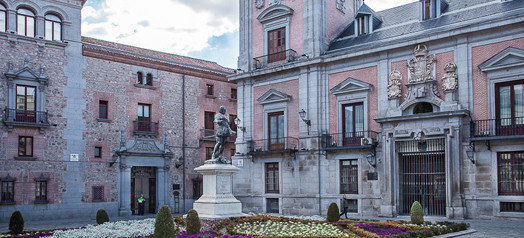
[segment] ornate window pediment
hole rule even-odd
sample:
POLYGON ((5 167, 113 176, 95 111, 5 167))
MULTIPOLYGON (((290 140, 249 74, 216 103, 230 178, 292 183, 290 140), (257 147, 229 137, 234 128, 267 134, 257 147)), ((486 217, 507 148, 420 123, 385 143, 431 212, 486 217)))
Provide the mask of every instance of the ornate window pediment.
POLYGON ((24 61, 24 66, 20 69, 16 71, 14 71, 13 66, 11 62, 8 64, 8 69, 5 75, 8 80, 9 81, 18 80, 22 80, 35 81, 44 85, 46 85, 49 79, 45 76, 43 67, 40 67, 40 71, 41 72, 37 73, 30 68, 29 64, 29 60, 26 58, 24 61))
POLYGON ((338 95, 356 92, 363 91, 372 90, 373 85, 356 79, 350 77, 330 90, 334 95, 338 95))
POLYGON ((263 23, 271 21, 292 15, 294 11, 293 9, 287 6, 281 4, 277 4, 269 7, 262 12, 257 18, 259 22, 263 23))
POLYGON ((291 100, 291 96, 285 93, 278 91, 274 89, 270 89, 270 90, 260 97, 257 101, 262 105, 271 103, 282 102, 290 101, 291 100))
POLYGON ((479 65, 479 68, 484 72, 502 70, 514 67, 520 66, 524 66, 524 50, 512 47, 508 47, 486 61, 479 65))

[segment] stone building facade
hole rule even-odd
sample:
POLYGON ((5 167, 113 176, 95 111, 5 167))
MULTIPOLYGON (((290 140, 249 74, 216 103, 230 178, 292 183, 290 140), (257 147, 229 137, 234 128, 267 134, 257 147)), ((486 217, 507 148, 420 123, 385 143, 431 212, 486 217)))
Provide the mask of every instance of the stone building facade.
MULTIPOLYGON (((0 102, 3 108, 2 117, 0 155, 0 221, 7 222, 12 212, 19 210, 27 220, 57 218, 93 217, 98 209, 106 209, 111 216, 131 214, 137 211, 136 199, 142 193, 146 198, 145 212, 155 213, 162 205, 169 205, 174 213, 183 213, 192 207, 192 202, 202 194, 202 178, 193 169, 203 164, 209 148, 214 146, 213 126, 204 115, 212 115, 224 104, 231 119, 236 118, 236 85, 227 81, 226 76, 234 71, 212 62, 104 41, 80 36, 81 10, 86 0, 52 1, 21 1, 1 0, 0 5, 0 31, 0 81, 0 102)), ((230 138, 225 153, 228 157, 235 153, 234 138, 230 138)))
POLYGON ((232 163, 242 168, 234 177, 234 194, 243 204, 244 212, 261 212, 298 215, 326 214, 329 203, 339 203, 344 193, 349 198, 351 216, 393 216, 409 214, 409 208, 414 201, 421 201, 425 214, 453 218, 524 218, 523 166, 524 160, 524 130, 523 66, 524 34, 522 30, 524 1, 476 0, 422 0, 394 8, 376 12, 361 1, 289 1, 240 1, 240 43, 239 72, 228 79, 238 86, 238 116, 242 121, 237 140, 237 153, 232 163))

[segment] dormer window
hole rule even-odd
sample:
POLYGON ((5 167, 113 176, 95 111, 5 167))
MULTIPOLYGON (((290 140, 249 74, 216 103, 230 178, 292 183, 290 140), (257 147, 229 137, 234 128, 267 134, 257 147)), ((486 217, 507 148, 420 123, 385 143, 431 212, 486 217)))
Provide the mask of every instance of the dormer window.
POLYGON ((354 35, 357 36, 373 33, 372 32, 379 27, 382 22, 380 19, 375 16, 375 12, 368 6, 366 4, 362 4, 358 10, 354 21, 354 35))
POLYGON ((356 19, 357 31, 356 31, 358 35, 362 35, 370 33, 369 28, 370 24, 369 23, 369 15, 365 15, 357 18, 356 19))
POLYGON ((445 1, 439 0, 420 0, 419 8, 420 16, 420 20, 422 21, 436 18, 440 16, 442 12, 446 8, 447 4, 445 1))

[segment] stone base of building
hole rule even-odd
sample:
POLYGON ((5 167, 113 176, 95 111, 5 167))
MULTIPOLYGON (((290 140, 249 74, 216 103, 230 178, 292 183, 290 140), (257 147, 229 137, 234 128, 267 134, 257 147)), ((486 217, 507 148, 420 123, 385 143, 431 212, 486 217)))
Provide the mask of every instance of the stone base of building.
POLYGON ((239 216, 248 216, 242 213, 242 203, 234 197, 232 193, 232 174, 240 170, 240 169, 234 166, 227 164, 206 164, 195 169, 199 173, 203 174, 203 195, 193 204, 193 208, 198 212, 200 218, 222 219, 223 218, 239 216))

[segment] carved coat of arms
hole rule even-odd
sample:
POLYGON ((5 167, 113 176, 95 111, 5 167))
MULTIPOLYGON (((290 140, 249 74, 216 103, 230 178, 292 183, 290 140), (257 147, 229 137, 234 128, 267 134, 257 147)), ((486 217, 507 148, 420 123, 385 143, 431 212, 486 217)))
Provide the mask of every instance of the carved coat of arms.
POLYGON ((394 70, 390 73, 389 77, 388 94, 388 99, 392 99, 401 97, 401 85, 402 75, 398 70, 394 70))
POLYGON ((282 4, 283 2, 283 0, 269 0, 269 6, 277 5, 278 4, 282 4))
POLYGON ((264 7, 265 0, 255 0, 255 7, 258 9, 262 8, 263 7, 264 7))
POLYGON ((347 0, 337 0, 336 7, 339 11, 344 12, 345 12, 346 7, 345 6, 345 1, 347 0))
POLYGON ((453 91, 457 89, 458 85, 457 78, 458 78, 455 72, 457 67, 454 63, 450 62, 444 67, 444 69, 445 73, 442 79, 442 87, 444 91, 453 91))
POLYGON ((433 80, 433 67, 435 60, 435 55, 428 55, 428 50, 426 45, 417 45, 414 50, 414 57, 408 61, 408 66, 409 72, 408 79, 408 83, 415 83, 428 81, 433 80))

